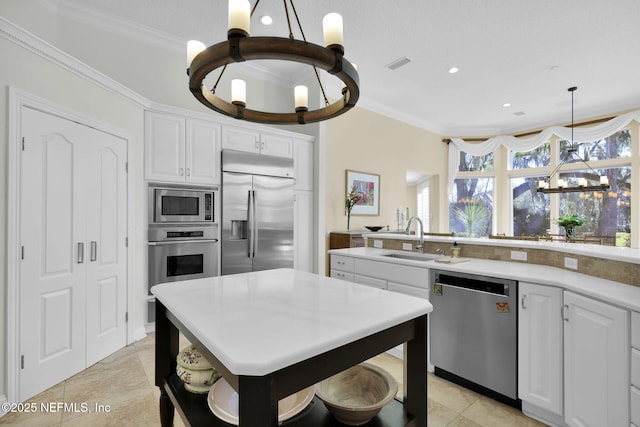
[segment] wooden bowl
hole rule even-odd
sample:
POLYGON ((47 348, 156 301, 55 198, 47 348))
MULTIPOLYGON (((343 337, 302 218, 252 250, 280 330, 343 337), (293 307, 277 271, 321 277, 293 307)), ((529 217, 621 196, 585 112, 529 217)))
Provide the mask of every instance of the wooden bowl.
POLYGON ((361 363, 324 380, 316 385, 316 394, 324 403, 327 408, 337 420, 345 424, 357 426, 365 424, 378 414, 381 409, 395 397, 398 388, 397 381, 385 370, 369 363, 361 363))

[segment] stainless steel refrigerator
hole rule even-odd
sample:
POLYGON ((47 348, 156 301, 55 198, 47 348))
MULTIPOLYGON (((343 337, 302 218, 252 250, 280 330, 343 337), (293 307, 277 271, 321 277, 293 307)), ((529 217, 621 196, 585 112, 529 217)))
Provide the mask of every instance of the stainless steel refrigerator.
POLYGON ((292 268, 294 260, 294 240, 293 231, 294 209, 294 174, 293 159, 226 150, 222 151, 222 218, 221 271, 222 275, 279 268, 292 268))

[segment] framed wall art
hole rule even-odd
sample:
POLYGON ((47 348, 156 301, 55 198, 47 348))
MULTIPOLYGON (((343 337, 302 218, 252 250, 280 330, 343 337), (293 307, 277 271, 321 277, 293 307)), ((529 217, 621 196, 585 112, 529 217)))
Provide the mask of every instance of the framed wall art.
POLYGON ((348 194, 354 191, 359 197, 352 209, 351 215, 367 215, 378 216, 380 207, 379 205, 380 197, 380 176, 375 174, 346 170, 346 193, 348 194))

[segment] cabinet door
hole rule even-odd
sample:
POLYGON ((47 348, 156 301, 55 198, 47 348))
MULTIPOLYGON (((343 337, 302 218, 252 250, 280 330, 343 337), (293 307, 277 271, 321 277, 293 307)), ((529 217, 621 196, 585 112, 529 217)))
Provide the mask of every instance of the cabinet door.
POLYGON ((562 365, 563 361, 562 334, 563 328, 561 315, 562 299, 562 289, 520 282, 519 287, 519 297, 518 352, 519 358, 518 371, 518 397, 536 406, 559 415, 563 414, 563 372, 562 365))
POLYGON ((256 153, 260 153, 260 137, 258 132, 245 129, 225 126, 222 130, 222 149, 228 149, 256 153))
POLYGON ((313 153, 313 143, 305 141, 297 140, 295 142, 294 149, 296 189, 312 191, 313 189, 313 179, 314 175, 313 162, 314 158, 313 153))
POLYGON ((589 427, 608 426, 629 426, 629 313, 625 310, 588 298, 568 292, 564 292, 565 319, 564 324, 565 370, 565 420, 569 426, 589 427))
POLYGON ((185 172, 186 182, 213 185, 219 184, 220 180, 219 160, 220 156, 220 134, 221 130, 219 125, 205 121, 191 120, 187 120, 187 127, 185 161, 185 172))
POLYGON ((152 112, 146 112, 145 117, 145 179, 157 181, 181 183, 185 181, 185 121, 184 117, 152 112))
POLYGON ((313 193, 309 191, 295 191, 295 200, 294 231, 295 246, 294 268, 300 270, 311 272, 313 271, 314 247, 313 224, 314 226, 313 193))
POLYGON ((293 139, 290 137, 283 137, 285 136, 266 134, 262 133, 260 136, 260 150, 261 154, 289 158, 293 158, 293 139))

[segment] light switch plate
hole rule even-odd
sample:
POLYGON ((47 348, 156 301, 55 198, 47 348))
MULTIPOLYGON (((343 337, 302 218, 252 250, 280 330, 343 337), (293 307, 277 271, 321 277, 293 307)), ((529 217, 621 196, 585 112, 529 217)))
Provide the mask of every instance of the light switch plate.
POLYGON ((527 259, 527 252, 523 251, 516 251, 512 250, 511 253, 511 259, 514 260, 526 261, 527 259))
POLYGON ((564 257, 564 264, 565 268, 568 268, 576 270, 578 269, 578 260, 575 258, 568 257, 564 257))
POLYGON ((373 245, 376 248, 383 248, 383 241, 381 240, 374 240, 373 245))
POLYGON ((412 244, 410 243, 403 243, 402 245, 402 249, 404 250, 411 251, 412 249, 412 244))

